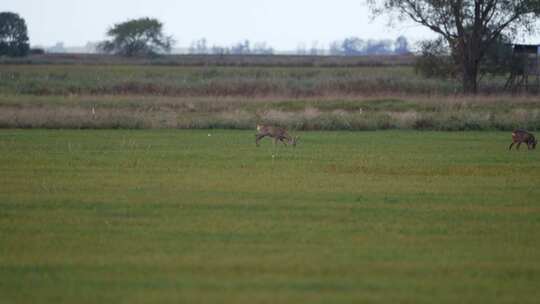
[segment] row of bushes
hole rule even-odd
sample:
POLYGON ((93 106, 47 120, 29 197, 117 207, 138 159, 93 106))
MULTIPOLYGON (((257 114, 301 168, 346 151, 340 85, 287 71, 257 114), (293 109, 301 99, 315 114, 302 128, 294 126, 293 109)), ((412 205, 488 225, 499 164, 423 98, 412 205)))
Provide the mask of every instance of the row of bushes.
POLYGON ((121 128, 130 129, 154 128, 206 129, 211 128, 236 129, 253 129, 257 123, 269 123, 283 126, 293 130, 371 130, 394 129, 436 130, 447 131, 470 130, 509 130, 519 127, 534 130, 540 129, 540 110, 517 110, 510 113, 494 113, 482 111, 474 111, 424 112, 409 111, 403 112, 371 111, 350 111, 338 110, 323 112, 313 108, 308 108, 302 111, 290 112, 275 110, 270 110, 260 113, 238 110, 207 113, 189 113, 181 111, 159 110, 144 111, 125 108, 107 108, 92 112, 91 109, 79 107, 4 107, 0 113, 0 128, 52 128, 75 129, 92 128, 101 129, 121 128))

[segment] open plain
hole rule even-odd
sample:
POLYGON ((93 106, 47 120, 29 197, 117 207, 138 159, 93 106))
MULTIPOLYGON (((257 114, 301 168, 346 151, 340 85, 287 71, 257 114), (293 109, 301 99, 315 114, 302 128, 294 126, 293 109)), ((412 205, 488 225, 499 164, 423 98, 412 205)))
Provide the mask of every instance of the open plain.
POLYGON ((330 132, 296 132, 302 138, 297 148, 272 145, 270 139, 255 148, 253 131, 214 130, 34 130, 0 129, 0 292, 3 303, 150 303, 363 303, 536 303, 540 295, 540 205, 540 154, 524 150, 508 152, 509 132, 422 132, 418 131, 330 132))

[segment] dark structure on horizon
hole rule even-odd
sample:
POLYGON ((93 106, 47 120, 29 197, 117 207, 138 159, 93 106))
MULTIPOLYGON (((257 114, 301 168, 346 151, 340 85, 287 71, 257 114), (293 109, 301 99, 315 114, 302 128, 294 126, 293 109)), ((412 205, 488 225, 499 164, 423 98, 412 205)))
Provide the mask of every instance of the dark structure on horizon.
POLYGON ((526 91, 538 92, 540 88, 540 78, 539 55, 539 49, 540 45, 518 44, 513 44, 510 75, 505 85, 505 89, 511 91, 516 92, 524 89, 526 91))

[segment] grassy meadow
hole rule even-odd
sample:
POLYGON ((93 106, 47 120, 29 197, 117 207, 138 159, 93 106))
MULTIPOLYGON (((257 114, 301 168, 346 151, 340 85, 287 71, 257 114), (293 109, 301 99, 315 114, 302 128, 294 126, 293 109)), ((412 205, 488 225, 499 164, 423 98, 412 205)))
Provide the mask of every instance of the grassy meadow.
POLYGON ((171 56, 126 59, 112 56, 64 54, 0 60, 0 303, 515 303, 536 303, 540 295, 540 157, 537 151, 507 151, 512 128, 540 129, 540 99, 535 95, 503 92, 504 79, 483 79, 480 96, 459 95, 459 80, 425 79, 415 73, 412 56, 373 57, 253 56, 171 56), (298 148, 273 146, 270 140, 255 148, 254 131, 256 123, 278 124, 301 136, 298 148))
POLYGON ((335 67, 303 66, 200 66, 123 65, 111 65, 89 64, 85 65, 5 64, 0 66, 0 91, 6 94, 25 95, 146 95, 183 97, 206 96, 230 96, 259 97, 270 96, 309 97, 313 96, 373 94, 381 92, 396 93, 452 93, 459 89, 459 81, 427 80, 415 74, 413 66, 392 65, 386 66, 339 66, 335 67))
POLYGON ((508 131, 518 127, 540 131, 540 100, 537 95, 516 95, 503 91, 504 79, 483 78, 480 96, 461 96, 459 80, 427 79, 415 73, 411 58, 389 57, 383 60, 377 57, 242 56, 167 56, 144 63, 143 59, 126 59, 104 56, 70 56, 57 57, 50 55, 44 59, 32 58, 22 62, 0 60, 0 128, 95 129, 252 129, 257 122, 276 124, 295 130, 379 130, 392 129, 456 131, 471 130, 508 131))
POLYGON ((302 132, 298 148, 274 147, 268 139, 258 148, 254 147, 254 131, 228 130, 35 130, 2 129, 0 138, 0 303, 463 303, 536 303, 540 297, 540 153, 507 150, 510 140, 508 132, 434 132, 402 131, 350 132, 302 132))

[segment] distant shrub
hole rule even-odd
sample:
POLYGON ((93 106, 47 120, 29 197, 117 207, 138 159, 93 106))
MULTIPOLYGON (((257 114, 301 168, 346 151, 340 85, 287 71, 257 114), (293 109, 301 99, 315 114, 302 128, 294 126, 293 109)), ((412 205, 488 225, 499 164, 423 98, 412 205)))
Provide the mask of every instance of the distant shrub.
POLYGON ((41 48, 31 48, 29 52, 31 56, 32 55, 43 55, 45 54, 45 50, 41 48))
POLYGON ((413 123, 413 128, 417 130, 430 130, 434 129, 436 125, 435 120, 431 117, 422 117, 418 119, 413 123))
POLYGON ((428 78, 440 78, 444 79, 449 78, 454 78, 459 74, 458 67, 455 63, 451 55, 447 42, 441 38, 437 38, 439 39, 422 41, 420 44, 421 55, 417 58, 414 66, 416 73, 428 78))

